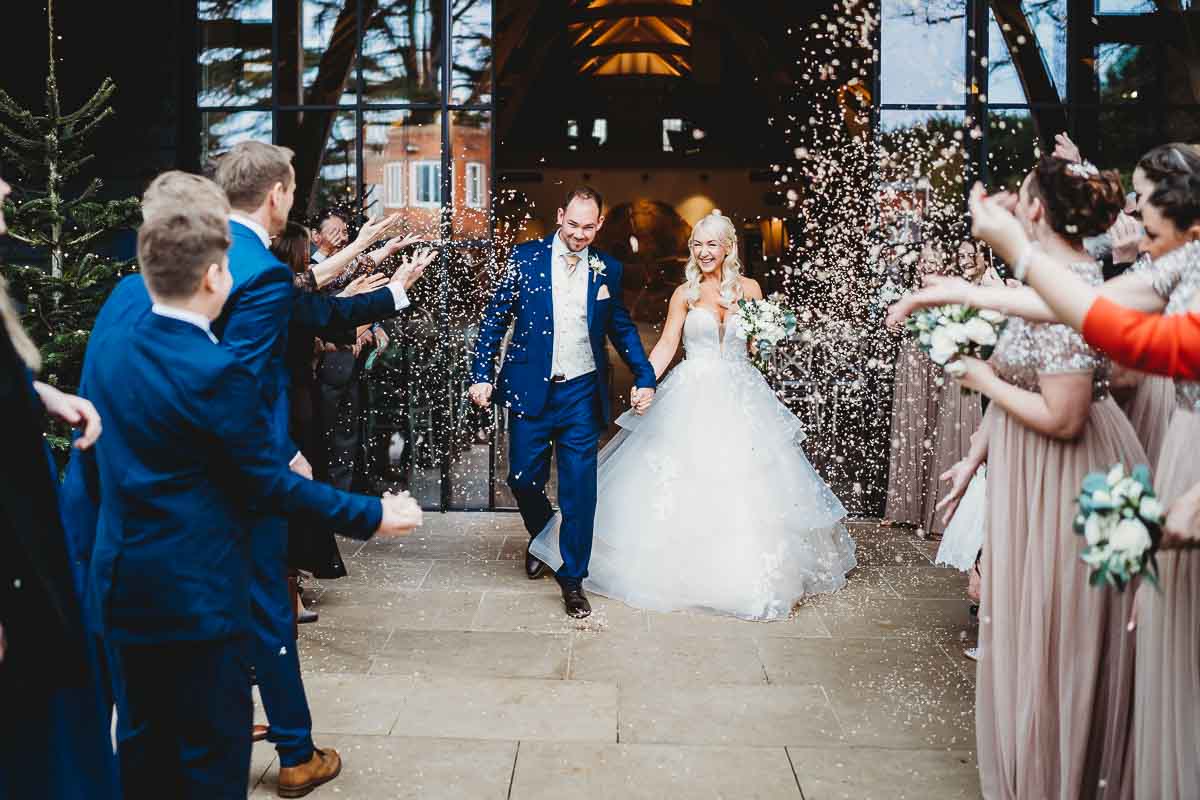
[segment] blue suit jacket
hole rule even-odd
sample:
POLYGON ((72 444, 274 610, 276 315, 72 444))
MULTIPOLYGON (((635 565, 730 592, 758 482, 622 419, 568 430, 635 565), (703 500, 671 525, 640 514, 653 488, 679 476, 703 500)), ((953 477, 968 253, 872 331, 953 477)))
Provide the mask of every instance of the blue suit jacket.
MULTIPOLYGON (((516 413, 537 417, 545 408, 549 390, 553 356, 552 247, 556 233, 545 239, 524 243, 514 248, 507 270, 483 316, 475 349, 472 372, 474 383, 495 383, 498 398, 516 413), (498 379, 493 379, 501 342, 510 323, 514 323, 513 335, 498 379)), ((588 253, 604 262, 604 275, 590 272, 587 307, 591 345, 598 375, 605 376, 609 364, 605 339, 611 340, 618 353, 631 369, 638 387, 654 388, 656 384, 654 370, 645 353, 636 326, 623 303, 621 263, 593 248, 588 253), (609 298, 598 299, 602 285, 608 288, 609 298)), ((598 386, 601 413, 605 422, 610 418, 609 397, 601 382, 598 386)))
MULTIPOLYGON (((222 343, 249 367, 260 388, 260 403, 271 409, 271 451, 286 464, 298 450, 288 438, 288 375, 284 357, 289 319, 313 329, 316 335, 397 315, 394 298, 387 288, 348 298, 335 298, 294 289, 291 271, 264 246, 253 231, 237 222, 231 222, 230 267, 236 281, 219 322, 224 327, 222 343)), ((60 497, 63 521, 78 580, 87 575, 98 523, 100 488, 94 462, 74 451, 68 465, 60 497)), ((108 337, 123 332, 151 313, 151 300, 140 273, 121 279, 97 315, 88 344, 79 394, 89 397, 88 366, 108 337)))
POLYGON ((93 626, 118 643, 148 643, 176 640, 212 640, 243 633, 249 626, 250 550, 246 504, 253 502, 276 511, 317 516, 366 538, 379 526, 382 507, 377 499, 346 494, 294 475, 271 449, 272 432, 258 385, 246 366, 192 324, 149 313, 98 341, 84 373, 89 395, 106 425, 94 452, 100 491, 99 520, 89 582, 89 608, 93 626))

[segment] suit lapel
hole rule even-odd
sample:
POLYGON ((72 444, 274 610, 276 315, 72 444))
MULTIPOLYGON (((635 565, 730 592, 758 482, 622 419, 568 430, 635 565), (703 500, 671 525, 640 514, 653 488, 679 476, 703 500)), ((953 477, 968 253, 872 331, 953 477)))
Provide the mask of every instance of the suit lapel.
POLYGON ((535 265, 535 274, 530 276, 535 283, 534 286, 540 286, 540 295, 542 296, 547 317, 553 322, 554 317, 553 294, 553 238, 553 234, 544 241, 544 246, 535 265))
POLYGON ((587 289, 587 319, 589 331, 591 330, 594 311, 596 300, 596 296, 603 279, 593 273, 590 268, 590 262, 591 258, 595 257, 589 247, 589 252, 588 261, 580 264, 580 268, 585 269, 585 278, 587 289))

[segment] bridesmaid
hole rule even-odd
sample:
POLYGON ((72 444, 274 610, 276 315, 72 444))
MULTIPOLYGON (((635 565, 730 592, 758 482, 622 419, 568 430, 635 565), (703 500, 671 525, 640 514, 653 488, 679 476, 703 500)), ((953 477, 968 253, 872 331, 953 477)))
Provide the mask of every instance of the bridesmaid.
MULTIPOLYGON (((926 481, 923 524, 925 536, 941 537, 947 526, 942 513, 935 509, 944 487, 940 477, 964 457, 970 451, 972 434, 978 429, 982 416, 981 396, 975 393, 964 394, 958 384, 947 376, 938 375, 942 378, 942 385, 936 389, 930 433, 931 449, 930 466, 926 481)), ((973 240, 967 239, 958 248, 958 270, 966 280, 975 283, 985 279, 988 268, 986 256, 973 240)))
MULTIPOLYGON (((1137 800, 1200 797, 1200 550, 1161 551, 1158 556, 1160 591, 1145 585, 1138 591, 1137 670, 1135 729, 1135 775, 1137 800)), ((1200 383, 1177 380, 1176 385, 1177 406, 1159 456, 1155 488, 1165 507, 1200 482, 1200 461, 1195 452, 1200 439, 1200 383)), ((1166 179, 1142 208, 1147 240, 1180 238, 1192 241, 1200 240, 1200 176, 1166 179)), ((1200 299, 1200 259, 1195 245, 1178 249, 1155 261, 1147 272, 1169 315, 1183 313, 1200 299)))
MULTIPOLYGON (((936 419, 939 388, 935 382, 941 372, 911 337, 905 337, 900 345, 895 364, 893 406, 892 410, 887 498, 882 526, 909 526, 920 529, 924 524, 936 500, 928 492, 931 471, 931 423, 936 419)), ((918 267, 918 283, 923 275, 936 273, 942 265, 936 253, 930 248, 923 252, 918 267)))
MULTIPOLYGON (((977 746, 983 792, 986 798, 1114 798, 1131 796, 1129 739, 1133 694, 1133 635, 1126 631, 1131 596, 1088 586, 1088 569, 1078 558, 1085 541, 1073 532, 1074 501, 1084 476, 1119 461, 1130 465, 1146 460, 1136 434, 1106 390, 1107 362, 1066 325, 1029 322, 1011 318, 989 363, 965 358, 962 384, 991 398, 987 421, 987 534, 983 553, 980 655, 976 701, 977 746)), ((1094 285, 1102 281, 1100 265, 1088 258, 1081 239, 1107 230, 1124 202, 1117 175, 1091 172, 1046 155, 1021 185, 1017 214, 1029 236, 1094 285)), ((955 490, 964 487, 975 466, 968 458, 955 468, 955 490)))

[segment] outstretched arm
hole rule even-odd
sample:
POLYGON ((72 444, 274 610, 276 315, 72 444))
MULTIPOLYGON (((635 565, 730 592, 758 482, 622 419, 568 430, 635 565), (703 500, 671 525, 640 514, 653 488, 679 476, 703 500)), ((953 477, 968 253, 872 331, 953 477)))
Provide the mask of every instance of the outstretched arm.
POLYGON ((623 291, 620 270, 610 282, 612 310, 609 320, 608 335, 618 353, 633 372, 636 388, 643 390, 653 390, 657 387, 656 372, 646 355, 637 326, 633 321, 623 301, 623 291))
POLYGON ((661 378, 675 356, 682 338, 683 329, 687 314, 686 286, 680 285, 670 297, 668 315, 659 339, 649 355, 649 359, 657 380, 661 378))

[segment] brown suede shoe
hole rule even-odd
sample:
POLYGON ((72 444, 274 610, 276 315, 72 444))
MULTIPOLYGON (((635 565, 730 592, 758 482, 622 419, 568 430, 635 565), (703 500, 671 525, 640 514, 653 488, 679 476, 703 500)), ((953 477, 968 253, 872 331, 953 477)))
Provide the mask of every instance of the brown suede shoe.
POLYGON ((314 749, 312 757, 305 763, 292 767, 282 767, 279 772, 277 793, 280 798, 298 798, 306 795, 319 786, 332 780, 339 775, 341 768, 341 758, 334 749, 314 749))

